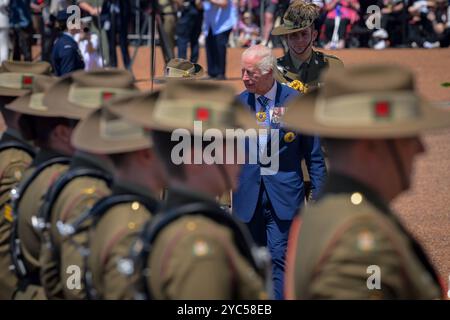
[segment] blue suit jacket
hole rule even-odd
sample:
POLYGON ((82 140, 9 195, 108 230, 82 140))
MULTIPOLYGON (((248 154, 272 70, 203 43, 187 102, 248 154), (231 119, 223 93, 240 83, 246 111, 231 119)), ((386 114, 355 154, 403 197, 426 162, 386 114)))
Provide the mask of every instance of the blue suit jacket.
MULTIPOLYGON (((305 198, 301 161, 304 157, 309 172, 312 186, 313 198, 317 197, 320 189, 326 178, 326 168, 319 138, 297 134, 292 142, 285 141, 284 136, 290 131, 281 127, 279 135, 279 168, 277 173, 273 175, 261 175, 261 164, 244 164, 240 175, 238 188, 233 195, 233 210, 235 215, 244 222, 248 222, 252 219, 258 202, 261 184, 263 183, 276 214, 281 220, 292 220, 305 198)), ((283 106, 290 99, 298 95, 297 91, 287 86, 277 83, 277 89, 275 106, 283 106)), ((252 112, 256 113, 255 95, 244 90, 238 97, 243 104, 249 107, 252 112)))
POLYGON ((65 34, 61 34, 59 38, 55 42, 52 52, 52 63, 54 71, 57 76, 61 76, 76 70, 83 70, 85 65, 83 59, 79 50, 77 42, 69 36, 65 34))

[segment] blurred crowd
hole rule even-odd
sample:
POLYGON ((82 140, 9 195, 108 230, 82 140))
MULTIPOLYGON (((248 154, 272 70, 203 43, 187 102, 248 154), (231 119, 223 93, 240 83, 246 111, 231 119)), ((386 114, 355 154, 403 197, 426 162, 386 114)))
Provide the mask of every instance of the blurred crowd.
MULTIPOLYGON (((51 62, 53 46, 62 30, 57 27, 57 13, 71 5, 77 5, 81 8, 82 25, 74 37, 78 44, 87 70, 102 66, 118 66, 116 46, 120 46, 124 66, 129 69, 131 62, 128 46, 130 39, 142 38, 132 36, 147 34, 149 29, 148 19, 152 10, 156 8, 160 30, 165 34, 158 37, 168 49, 166 61, 173 57, 187 58, 197 63, 199 47, 205 45, 207 54, 209 77, 223 79, 227 47, 247 47, 259 43, 272 47, 284 47, 283 38, 271 35, 271 30, 282 23, 283 15, 290 2, 289 0, 160 0, 154 7, 149 1, 131 0, 0 0, 0 62, 6 60, 10 54, 12 59, 29 61, 34 60, 31 49, 33 45, 39 45, 42 60, 51 62)), ((449 0, 310 0, 320 8, 320 16, 316 23, 319 33, 314 46, 329 49, 364 47, 379 49, 390 47, 414 47, 425 48, 448 47, 450 42, 449 0)))
MULTIPOLYGON (((433 0, 429 1, 415 0, 309 0, 320 8, 320 17, 317 22, 320 33, 316 41, 316 46, 328 49, 336 49, 362 47, 369 47, 377 49, 383 49, 387 47, 421 47, 425 48, 448 47, 450 38, 449 0, 433 0), (380 10, 372 9, 375 4, 380 10), (370 29, 367 24, 375 26, 370 29)), ((247 46, 260 42, 265 44, 280 46, 279 39, 270 39, 270 31, 276 24, 280 24, 284 13, 290 2, 289 0, 240 0, 238 4, 239 8, 239 21, 233 30, 237 46, 247 46)))

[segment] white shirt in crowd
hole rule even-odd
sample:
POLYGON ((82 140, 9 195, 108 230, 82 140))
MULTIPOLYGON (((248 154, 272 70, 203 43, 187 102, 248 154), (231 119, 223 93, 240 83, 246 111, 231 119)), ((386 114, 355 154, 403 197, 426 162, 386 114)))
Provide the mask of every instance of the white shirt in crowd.
POLYGON ((99 52, 99 39, 98 35, 94 33, 90 33, 90 40, 85 39, 80 41, 81 34, 77 33, 74 37, 75 41, 77 42, 85 64, 85 70, 87 71, 103 67, 102 66, 102 58, 99 52), (95 50, 92 52, 88 52, 88 46, 89 40, 92 44, 92 46, 95 50))

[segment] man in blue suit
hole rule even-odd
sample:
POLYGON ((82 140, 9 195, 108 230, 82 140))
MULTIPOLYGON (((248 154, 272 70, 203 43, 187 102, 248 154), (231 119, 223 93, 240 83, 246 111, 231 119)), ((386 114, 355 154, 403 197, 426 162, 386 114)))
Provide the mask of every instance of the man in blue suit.
POLYGON ((69 28, 67 25, 67 21, 69 17, 68 13, 64 10, 57 13, 57 27, 62 32, 55 43, 52 52, 52 65, 56 76, 62 76, 77 70, 83 70, 85 66, 78 44, 74 39, 73 36, 80 31, 74 28, 69 28))
POLYGON ((238 218, 247 224, 257 244, 267 246, 272 256, 272 269, 275 299, 282 299, 284 287, 284 272, 285 254, 290 226, 293 218, 304 201, 305 195, 301 165, 301 160, 305 159, 312 185, 313 200, 317 196, 326 176, 326 169, 319 138, 296 134, 284 128, 280 121, 285 111, 285 105, 289 100, 298 95, 297 91, 274 80, 272 69, 275 61, 270 49, 259 45, 247 49, 242 56, 242 79, 247 89, 239 95, 239 99, 255 113, 255 121, 263 128, 271 129, 266 136, 261 129, 258 136, 258 160, 256 164, 246 162, 241 172, 238 189, 233 195, 233 211, 238 218), (272 170, 262 156, 269 153, 272 163, 277 156, 278 166, 276 173, 272 170), (279 132, 278 137, 272 132, 279 132), (278 149, 273 147, 278 143, 278 149))

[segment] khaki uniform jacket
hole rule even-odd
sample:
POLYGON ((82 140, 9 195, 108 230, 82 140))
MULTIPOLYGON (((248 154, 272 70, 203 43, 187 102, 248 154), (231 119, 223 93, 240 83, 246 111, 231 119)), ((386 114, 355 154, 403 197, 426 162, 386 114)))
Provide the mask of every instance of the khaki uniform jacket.
MULTIPOLYGON (((98 200, 110 194, 110 190, 106 182, 101 179, 86 176, 75 178, 65 186, 54 203, 51 215, 50 237, 52 240, 52 248, 42 243, 41 260, 41 281, 47 294, 49 299, 56 299, 60 298, 71 299, 85 299, 86 295, 83 278, 80 282, 74 278, 75 274, 83 277, 86 260, 82 253, 81 249, 86 248, 88 241, 88 234, 89 220, 79 231, 72 235, 68 236, 62 236, 57 227, 58 220, 64 224, 72 223, 84 213, 88 211, 98 200), (70 266, 79 266, 81 273, 79 274, 70 266)), ((96 169, 107 174, 108 170, 100 160, 94 157, 83 153, 77 152, 71 162, 69 171, 78 168, 87 168, 96 169)))
MULTIPOLYGON (((267 297, 262 279, 246 259, 240 254, 234 241, 232 231, 228 228, 199 213, 179 218, 168 225, 156 237, 152 251, 148 258, 147 264, 150 268, 150 274, 147 285, 155 299, 261 299, 267 297)), ((167 210, 183 205, 196 202, 204 202, 217 206, 216 202, 186 189, 176 188, 170 188, 168 194, 166 206, 162 211, 162 215, 167 210)))
POLYGON ((288 84, 294 80, 298 80, 305 84, 307 84, 310 89, 321 86, 319 82, 321 73, 328 68, 343 68, 343 62, 335 56, 326 54, 325 53, 313 50, 309 62, 305 62, 301 65, 299 70, 294 66, 289 52, 276 60, 276 64, 274 70, 274 78, 281 83, 288 84))
MULTIPOLYGON (((134 299, 134 290, 128 277, 119 272, 118 263, 122 259, 127 258, 131 247, 141 231, 143 227, 151 218, 155 212, 150 212, 142 203, 137 202, 122 203, 109 208, 106 212, 104 212, 96 225, 91 228, 90 243, 90 253, 88 265, 92 275, 92 282, 99 299, 115 300, 134 299)), ((112 190, 114 195, 137 195, 143 197, 153 204, 156 210, 158 203, 145 192, 146 188, 122 181, 115 182, 112 190)))
MULTIPOLYGON (((0 299, 11 299, 14 291, 17 286, 17 278, 14 272, 9 268, 12 264, 10 250, 10 242, 12 223, 13 219, 10 194, 11 190, 21 181, 26 169, 30 166, 32 159, 30 155, 23 150, 15 148, 7 148, 0 152, 0 299)), ((8 129, 1 137, 0 144, 10 141, 14 141, 26 145, 28 144, 10 134, 8 129)))
MULTIPOLYGON (((68 165, 59 164, 55 164, 47 167, 34 179, 25 191, 18 206, 18 236, 21 242, 20 245, 24 257, 27 270, 32 278, 38 279, 39 275, 40 266, 39 255, 40 257, 41 238, 40 234, 35 230, 32 224, 32 217, 37 216, 47 191, 50 187, 59 177, 63 173, 68 169, 68 165)), ((13 298, 17 299, 46 299, 44 292, 38 281, 32 281, 32 283, 21 287, 13 298)), ((24 181, 33 173, 35 167, 51 159, 63 156, 54 151, 46 150, 41 150, 36 156, 30 168, 25 172, 24 181)))
POLYGON ((316 204, 305 209, 301 217, 299 231, 293 228, 288 248, 288 255, 286 284, 288 297, 299 299, 433 299, 442 297, 438 277, 420 246, 408 233, 383 201, 371 190, 357 181, 342 175, 332 174, 324 190, 324 195, 316 204))

